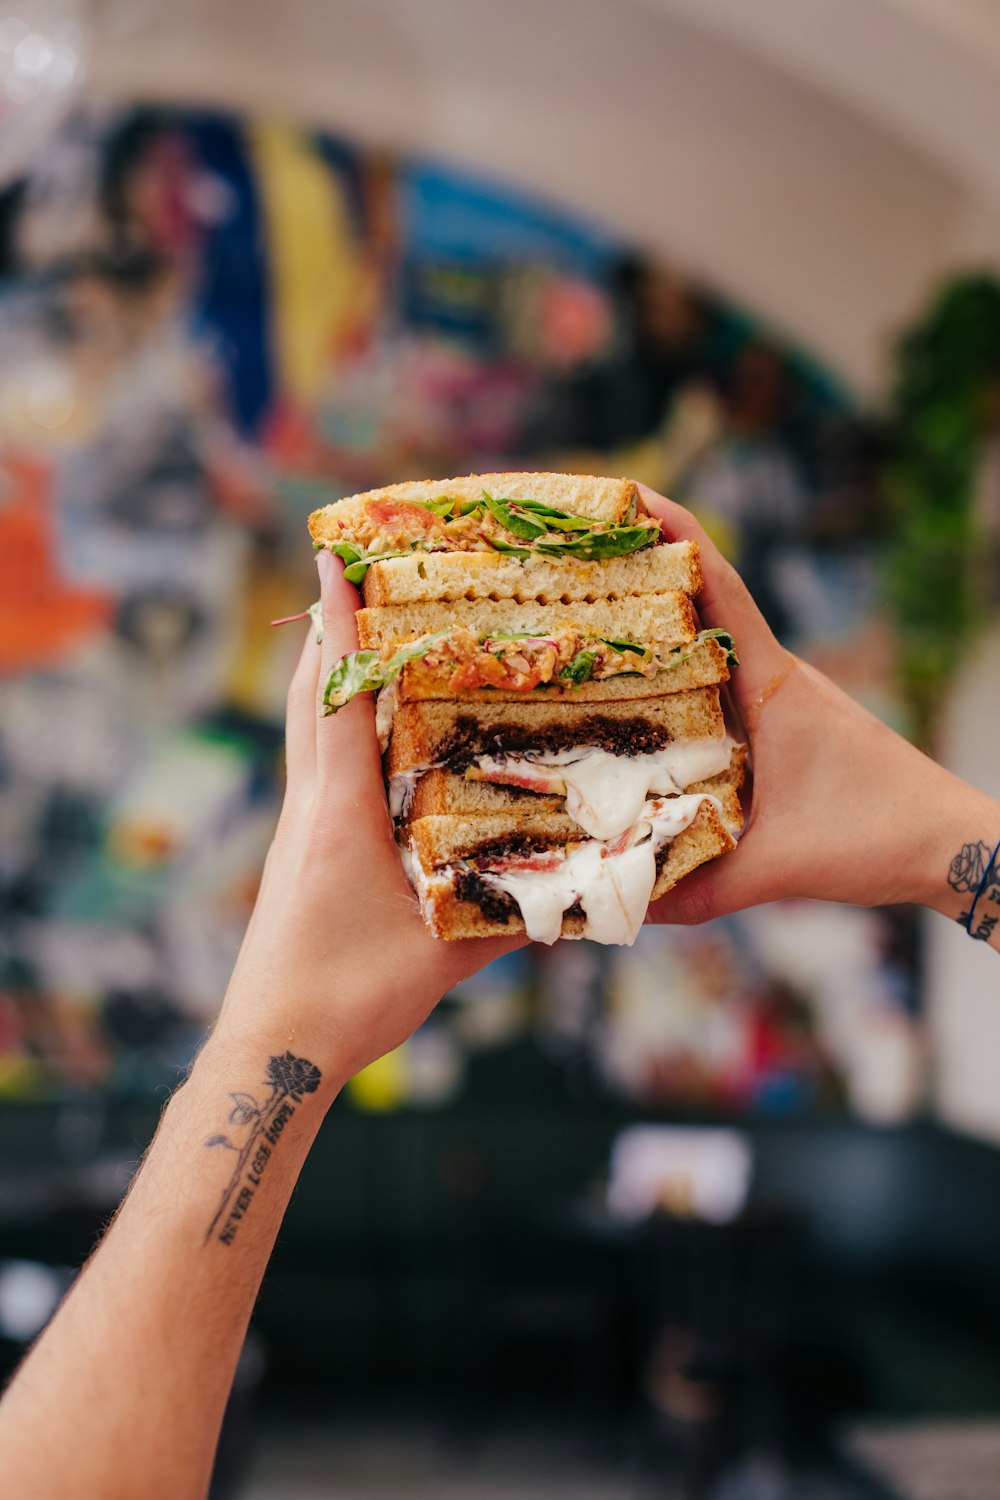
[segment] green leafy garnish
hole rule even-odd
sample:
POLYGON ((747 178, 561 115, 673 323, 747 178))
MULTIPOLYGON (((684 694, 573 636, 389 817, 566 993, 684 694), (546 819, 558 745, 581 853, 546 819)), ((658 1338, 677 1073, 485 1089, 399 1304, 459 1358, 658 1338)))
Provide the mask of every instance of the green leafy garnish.
POLYGON ((343 542, 332 542, 327 544, 330 550, 343 559, 345 563, 344 578, 351 583, 359 586, 363 581, 368 569, 373 563, 412 555, 413 548, 394 550, 373 554, 366 554, 352 544, 343 542))
POLYGON ((364 554, 361 549, 348 542, 330 542, 326 544, 329 550, 342 559, 346 565, 353 565, 363 560, 364 554))
POLYGON ((485 539, 493 549, 505 555, 510 555, 525 559, 535 555, 536 549, 516 546, 505 542, 497 537, 485 536, 485 539))
MULTIPOLYGON (((618 525, 596 530, 594 521, 562 511, 539 501, 494 496, 484 490, 480 500, 462 500, 445 495, 413 502, 446 522, 461 517, 483 517, 488 511, 506 532, 528 546, 517 545, 481 532, 482 539, 498 553, 523 559, 538 555, 555 559, 570 557, 587 562, 628 555, 658 541, 659 526, 618 525)), ((345 561, 345 576, 350 583, 361 584, 371 563, 409 556, 415 551, 425 550, 425 543, 415 540, 408 548, 368 554, 355 544, 343 541, 325 544, 345 561)))
POLYGON ((721 628, 710 628, 700 632, 692 642, 673 648, 669 660, 661 663, 661 670, 668 670, 683 663, 692 657, 698 648, 708 640, 716 640, 727 653, 727 664, 732 667, 740 664, 732 634, 721 628))
POLYGON ((502 503, 506 506, 521 511, 526 511, 539 517, 540 521, 544 522, 543 530, 553 529, 563 530, 592 531, 595 523, 591 519, 576 516, 561 510, 556 509, 543 502, 527 499, 504 499, 502 503))
POLYGON ((322 714, 328 715, 343 707, 358 693, 378 690, 390 683, 402 670, 408 662, 422 658, 436 645, 452 633, 449 628, 403 646, 386 661, 382 661, 378 650, 364 650, 347 653, 332 669, 325 684, 322 702, 322 714))
MULTIPOLYGON (((425 500, 419 500, 415 502, 425 509, 442 518, 456 515, 456 506, 461 507, 466 503, 447 496, 442 496, 433 499, 425 500)), ((458 509, 457 514, 469 513, 463 509, 458 509)))
POLYGON ((516 502, 507 502, 494 497, 484 490, 483 497, 486 507, 499 523, 513 535, 531 541, 544 535, 546 527, 520 514, 513 508, 516 502))
MULTIPOLYGON (((437 645, 453 633, 453 628, 447 628, 402 646, 387 661, 382 661, 378 650, 366 650, 347 653, 331 670, 324 688, 322 710, 324 715, 334 713, 359 693, 378 690, 392 682, 409 662, 423 658, 437 645)), ((701 645, 710 640, 717 640, 726 651, 729 666, 739 665, 733 637, 721 627, 702 630, 693 642, 673 648, 668 657, 657 659, 657 670, 669 670, 690 659, 701 645)), ((591 679, 599 657, 598 652, 582 649, 559 671, 559 678, 574 685, 580 685, 591 679)), ((619 653, 632 653, 648 661, 654 658, 652 648, 632 641, 607 638, 596 638, 619 653)), ((544 638, 529 632, 505 632, 497 631, 482 639, 480 643, 544 638)), ((321 606, 318 602, 309 607, 308 613, 317 631, 317 639, 322 640, 321 606)))
POLYGON ((322 644, 323 638, 322 606, 321 601, 316 601, 308 607, 307 612, 309 618, 314 628, 317 644, 322 644))
POLYGON ((592 674, 593 668, 597 658, 595 653, 583 649, 575 655, 572 660, 561 668, 559 675, 577 685, 583 684, 592 674))
POLYGON ((740 665, 734 639, 730 633, 722 628, 710 628, 700 632, 697 638, 699 643, 709 639, 715 639, 727 653, 727 665, 734 666, 740 665))
POLYGON ((637 527, 612 527, 605 531, 574 534, 559 538, 547 536, 536 543, 534 550, 544 556, 559 558, 568 556, 585 561, 604 560, 629 554, 654 543, 658 535, 657 528, 637 527))
POLYGON ((630 640, 597 637, 604 643, 620 654, 631 652, 644 657, 649 657, 652 653, 650 648, 630 640))

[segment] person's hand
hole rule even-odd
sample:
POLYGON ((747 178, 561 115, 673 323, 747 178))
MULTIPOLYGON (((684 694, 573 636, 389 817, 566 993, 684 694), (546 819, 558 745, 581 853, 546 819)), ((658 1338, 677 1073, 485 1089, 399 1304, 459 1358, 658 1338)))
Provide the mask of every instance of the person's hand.
POLYGON ((332 717, 318 716, 320 685, 337 659, 358 646, 354 612, 359 602, 356 590, 343 580, 343 564, 326 549, 317 554, 323 605, 323 644, 319 647, 310 628, 289 692, 287 722, 287 787, 276 834, 267 859, 258 900, 214 1035, 222 1040, 261 1030, 305 1054, 342 1082, 408 1037, 447 989, 525 939, 437 940, 426 929, 402 867, 386 803, 371 695, 361 695, 332 717))
POLYGON ((693 872, 650 908, 648 922, 695 923, 761 903, 800 896, 861 905, 919 902, 941 908, 949 864, 964 838, 978 837, 990 818, 990 801, 941 768, 833 685, 823 674, 794 657, 778 643, 739 577, 688 511, 642 487, 643 499, 669 540, 691 539, 699 544, 705 586, 697 604, 705 624, 726 627, 734 636, 741 664, 732 671, 731 692, 751 747, 752 794, 746 827, 736 850, 693 872))

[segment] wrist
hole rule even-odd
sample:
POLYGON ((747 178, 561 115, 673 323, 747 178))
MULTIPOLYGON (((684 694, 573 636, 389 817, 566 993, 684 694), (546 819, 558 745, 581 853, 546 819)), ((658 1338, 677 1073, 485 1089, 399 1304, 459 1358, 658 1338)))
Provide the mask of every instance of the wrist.
POLYGON ((238 1058, 243 1066, 261 1066, 261 1061, 290 1053, 318 1068, 322 1077, 316 1096, 325 1111, 350 1079, 373 1060, 395 1047, 423 1020, 441 994, 439 989, 432 993, 417 975, 385 975, 375 963, 353 966, 347 956, 322 953, 315 963, 269 964, 266 970, 255 964, 239 963, 204 1051, 217 1058, 238 1058))
MULTIPOLYGON (((950 783, 930 823, 914 868, 914 901, 956 921, 966 919, 986 873, 986 869, 1000 836, 1000 803, 949 776, 950 783)), ((976 908, 977 915, 1000 915, 996 881, 986 881, 976 908)))

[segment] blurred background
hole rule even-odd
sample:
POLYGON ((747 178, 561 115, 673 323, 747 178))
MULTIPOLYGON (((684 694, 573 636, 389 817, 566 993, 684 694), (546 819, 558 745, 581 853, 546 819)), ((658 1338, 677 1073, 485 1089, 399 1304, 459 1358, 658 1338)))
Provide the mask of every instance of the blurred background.
MULTIPOLYGON (((995 0, 506 0, 283 0, 2 0, 0 31, 0 1367, 11 1368, 92 1246, 219 1002, 249 913, 281 792, 283 698, 302 630, 268 626, 315 597, 307 512, 337 496, 400 478, 527 466, 632 475, 689 504, 736 563, 782 639, 952 768, 1000 796, 1000 17, 995 0)), ((1000 972, 995 956, 941 919, 790 903, 688 931, 647 930, 631 951, 572 944, 507 959, 451 995, 410 1043, 360 1076, 336 1106, 308 1164, 265 1284, 227 1418, 213 1494, 257 1500, 410 1496, 833 1500, 1000 1495, 1000 972)))

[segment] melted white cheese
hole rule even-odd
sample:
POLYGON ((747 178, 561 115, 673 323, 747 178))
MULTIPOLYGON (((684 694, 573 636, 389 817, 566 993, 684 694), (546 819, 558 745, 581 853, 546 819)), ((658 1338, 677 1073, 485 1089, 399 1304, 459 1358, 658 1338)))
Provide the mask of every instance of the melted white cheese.
POLYGON ((442 889, 446 891, 448 871, 438 872, 434 875, 429 875, 424 869, 412 840, 409 845, 400 847, 400 856, 407 879, 418 897, 421 913, 427 917, 432 917, 437 895, 442 889), (443 885, 441 876, 445 877, 443 885))
POLYGON ((376 699, 376 711, 375 715, 376 731, 381 751, 383 755, 387 749, 391 736, 393 721, 398 703, 399 687, 399 678, 397 677, 378 691, 376 699))
POLYGON ((721 814, 719 800, 706 794, 688 794, 645 803, 632 830, 634 837, 620 852, 610 852, 606 843, 590 839, 568 850, 564 859, 550 869, 519 872, 515 869, 483 873, 484 882, 511 895, 517 903, 529 938, 551 945, 560 937, 563 915, 578 900, 586 917, 583 936, 599 943, 632 945, 641 926, 656 880, 655 853, 692 823, 704 801, 712 802, 721 814))
POLYGON ((649 796, 681 792, 693 783, 727 770, 735 741, 725 735, 718 738, 678 739, 656 752, 633 756, 612 754, 596 748, 578 747, 548 754, 533 752, 525 756, 481 757, 477 763, 478 779, 526 785, 539 792, 566 796, 566 811, 592 838, 608 840, 618 837, 637 821, 649 796))

